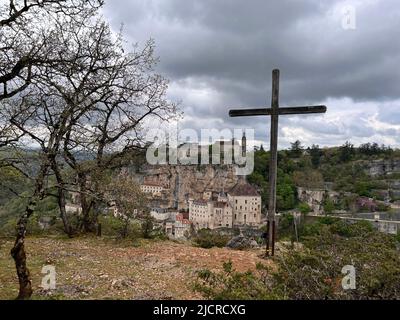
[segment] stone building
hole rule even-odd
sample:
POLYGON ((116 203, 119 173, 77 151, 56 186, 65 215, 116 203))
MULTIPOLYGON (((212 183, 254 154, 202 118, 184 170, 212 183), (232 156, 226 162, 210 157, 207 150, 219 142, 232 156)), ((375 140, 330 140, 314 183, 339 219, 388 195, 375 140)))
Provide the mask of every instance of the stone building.
POLYGON ((191 223, 188 218, 189 218, 189 216, 182 213, 180 213, 176 215, 176 220, 174 226, 174 235, 175 239, 185 239, 190 232, 191 227, 191 223))
POLYGON ((235 226, 259 226, 261 222, 261 197, 254 187, 244 181, 240 181, 227 193, 222 192, 220 193, 213 192, 209 198, 210 190, 204 193, 203 199, 197 200, 189 199, 189 219, 194 225, 196 229, 208 228, 213 229, 224 227, 225 228, 231 228, 235 226))
POLYGON ((191 228, 191 223, 189 220, 189 215, 190 214, 181 212, 181 213, 176 214, 176 216, 169 218, 164 224, 165 232, 168 237, 174 239, 186 239, 189 234, 190 234, 191 228))
POLYGON ((257 190, 247 182, 239 181, 239 183, 231 189, 228 193, 228 201, 233 209, 233 225, 237 226, 246 225, 252 226, 256 226, 260 225, 261 221, 261 197, 257 190))
POLYGON ((153 196, 158 196, 158 197, 162 195, 162 192, 166 190, 162 185, 154 183, 150 183, 149 182, 142 184, 140 187, 141 191, 146 194, 150 194, 153 196))
POLYGON ((194 225, 196 229, 200 229, 205 228, 214 229, 213 209, 213 205, 212 201, 208 201, 203 199, 197 200, 189 199, 189 219, 194 225))

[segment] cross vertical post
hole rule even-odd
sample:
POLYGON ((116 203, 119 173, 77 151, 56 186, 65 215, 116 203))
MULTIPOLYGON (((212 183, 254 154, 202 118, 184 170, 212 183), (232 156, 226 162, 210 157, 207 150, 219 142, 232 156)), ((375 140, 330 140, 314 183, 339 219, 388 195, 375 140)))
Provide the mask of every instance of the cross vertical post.
POLYGON ((274 256, 275 252, 276 226, 276 222, 275 218, 276 214, 276 198, 277 176, 278 141, 278 123, 279 115, 292 115, 307 114, 324 113, 327 111, 327 107, 323 105, 313 106, 304 106, 279 108, 279 90, 280 70, 274 69, 272 75, 272 95, 271 108, 246 109, 230 110, 228 114, 232 117, 265 116, 271 116, 270 149, 269 183, 269 197, 267 223, 266 256, 274 256))
POLYGON ((278 134, 279 105, 279 86, 280 70, 274 69, 272 77, 272 95, 271 106, 272 110, 271 117, 270 146, 270 155, 269 178, 269 193, 268 216, 268 224, 269 228, 267 228, 268 243, 266 252, 267 256, 274 255, 275 247, 275 229, 276 225, 275 221, 276 207, 277 164, 278 134), (269 245, 271 245, 271 253, 270 250, 269 245))

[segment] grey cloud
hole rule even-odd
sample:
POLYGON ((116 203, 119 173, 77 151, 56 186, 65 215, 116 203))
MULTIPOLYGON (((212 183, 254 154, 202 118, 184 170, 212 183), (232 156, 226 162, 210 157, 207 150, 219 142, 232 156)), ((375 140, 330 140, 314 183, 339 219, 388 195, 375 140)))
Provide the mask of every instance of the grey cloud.
MULTIPOLYGON (((177 0, 109 0, 104 13, 116 29, 122 21, 129 41, 142 43, 151 36, 156 40, 157 52, 161 60, 157 70, 171 79, 172 85, 180 88, 171 98, 183 100, 183 111, 191 117, 221 119, 226 127, 251 126, 257 128, 257 136, 266 141, 265 128, 269 122, 264 118, 228 119, 228 107, 255 107, 268 105, 270 100, 271 70, 276 67, 281 68, 281 105, 296 105, 321 103, 330 99, 350 98, 355 102, 381 103, 400 99, 400 74, 399 70, 400 52, 400 43, 397 39, 400 28, 400 6, 397 0, 367 1, 356 5, 357 30, 344 30, 341 26, 340 8, 335 8, 344 1, 293 0, 273 1, 205 0, 199 1, 177 0), (190 91, 203 87, 205 94, 192 97, 190 91)), ((345 120, 345 124, 326 123, 317 118, 298 120, 283 119, 281 125, 298 125, 321 136, 328 135, 335 141, 349 137, 373 137, 375 130, 359 119, 353 117, 345 120)), ((399 123, 400 113, 395 105, 390 111, 379 109, 379 120, 392 124, 399 123)), ((196 123, 191 120, 186 124, 198 128, 201 123, 221 125, 220 121, 200 121, 196 123)))

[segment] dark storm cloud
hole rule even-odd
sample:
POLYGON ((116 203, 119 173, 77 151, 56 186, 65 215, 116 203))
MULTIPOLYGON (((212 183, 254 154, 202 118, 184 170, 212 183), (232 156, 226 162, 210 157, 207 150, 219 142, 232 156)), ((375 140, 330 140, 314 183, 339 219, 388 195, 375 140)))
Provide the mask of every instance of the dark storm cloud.
POLYGON ((289 136, 290 129, 303 128, 304 139, 307 140, 307 133, 329 138, 329 144, 343 143, 348 138, 382 138, 366 119, 376 113, 379 121, 394 124, 400 122, 399 104, 393 106, 390 112, 381 110, 380 103, 400 100, 400 42, 397 37, 400 30, 400 7, 398 0, 328 1, 307 0, 303 1, 288 0, 278 1, 200 0, 110 0, 104 12, 116 29, 122 22, 129 41, 142 43, 151 36, 156 40, 157 52, 161 60, 157 69, 171 80, 170 98, 182 101, 182 107, 187 117, 186 124, 198 128, 202 125, 216 125, 228 127, 252 126, 257 130, 257 139, 266 140, 267 118, 231 119, 227 118, 227 108, 240 106, 261 107, 270 103, 271 70, 276 67, 281 68, 281 105, 287 105, 331 102, 328 115, 321 118, 282 119, 283 134, 289 136), (343 5, 351 4, 355 6, 357 22, 355 31, 342 29, 343 5), (356 109, 350 114, 346 113, 349 108, 356 109), (195 121, 196 117, 204 121, 195 121))

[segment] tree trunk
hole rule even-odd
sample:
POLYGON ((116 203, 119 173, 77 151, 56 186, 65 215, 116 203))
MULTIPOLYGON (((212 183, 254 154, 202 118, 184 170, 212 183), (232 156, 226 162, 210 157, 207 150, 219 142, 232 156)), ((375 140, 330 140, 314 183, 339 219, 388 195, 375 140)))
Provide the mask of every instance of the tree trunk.
POLYGON ((65 195, 65 191, 61 188, 59 188, 58 191, 58 203, 60 211, 60 215, 62 219, 65 233, 67 234, 69 238, 72 238, 73 236, 73 230, 69 222, 68 217, 66 210, 66 204, 65 195))
POLYGON ((97 236, 100 237, 102 236, 102 227, 101 223, 98 223, 97 226, 97 236))
POLYGON ((92 205, 93 204, 89 203, 87 192, 87 178, 85 173, 78 173, 79 194, 80 202, 82 210, 82 223, 80 228, 83 232, 87 233, 93 231, 91 230, 90 221, 90 213, 92 205))
POLYGON ((122 232, 122 238, 124 239, 128 237, 128 232, 130 220, 131 219, 127 218, 124 220, 124 224, 122 232))
POLYGON ((66 210, 65 184, 58 166, 55 162, 55 158, 54 161, 52 165, 53 172, 54 172, 57 180, 58 186, 57 190, 58 196, 57 195, 58 204, 60 212, 61 220, 62 218, 65 233, 67 234, 70 239, 73 235, 73 231, 70 224, 68 220, 68 216, 66 210))
POLYGON ((97 199, 94 199, 93 204, 93 214, 91 218, 90 224, 91 226, 95 226, 99 223, 98 218, 101 213, 101 208, 97 199))
POLYGON ((39 173, 36 180, 35 191, 28 204, 23 215, 20 218, 17 224, 17 233, 14 245, 10 253, 14 260, 19 281, 19 293, 17 299, 22 300, 29 299, 33 293, 29 269, 27 268, 25 246, 25 240, 28 222, 30 217, 34 212, 38 201, 43 199, 44 191, 44 182, 48 169, 48 159, 46 159, 44 164, 40 167, 39 173))
POLYGON ((28 267, 27 269, 25 246, 24 247, 25 240, 26 230, 29 217, 33 214, 36 203, 34 200, 31 200, 28 205, 24 214, 19 220, 17 226, 17 235, 16 240, 14 246, 11 250, 11 256, 14 258, 18 278, 19 280, 19 294, 17 299, 22 300, 29 299, 33 293, 32 288, 30 274, 28 267))

